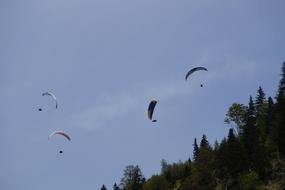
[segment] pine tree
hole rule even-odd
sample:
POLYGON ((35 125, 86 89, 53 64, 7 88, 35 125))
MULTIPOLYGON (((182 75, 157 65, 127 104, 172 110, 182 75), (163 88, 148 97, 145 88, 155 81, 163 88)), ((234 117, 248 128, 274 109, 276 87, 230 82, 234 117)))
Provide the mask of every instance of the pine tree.
POLYGON ((255 100, 256 118, 256 123, 258 132, 260 136, 260 140, 262 144, 265 144, 265 142, 267 138, 268 132, 267 134, 268 129, 267 131, 266 115, 267 117, 266 109, 265 94, 262 88, 260 86, 257 93, 256 102, 255 100))
POLYGON ((200 144, 200 149, 209 148, 210 148, 210 147, 209 143, 205 134, 203 134, 200 144))
POLYGON ((122 190, 141 190, 144 182, 145 182, 145 178, 144 178, 140 169, 138 165, 134 166, 133 165, 129 165, 128 167, 127 165, 124 171, 124 175, 121 181, 122 190))
POLYGON ((219 148, 220 145, 219 144, 218 140, 215 140, 214 147, 214 151, 217 152, 219 148))
POLYGON ((107 189, 103 183, 103 187, 102 185, 101 190, 107 190, 107 189))
POLYGON ((268 103, 267 102, 266 115, 266 124, 267 128, 266 133, 269 134, 270 134, 270 131, 272 123, 272 119, 274 111, 274 102, 272 98, 273 97, 269 97, 267 101, 268 103))
POLYGON ((231 129, 230 128, 227 141, 227 145, 228 159, 227 157, 229 173, 230 174, 232 178, 237 178, 240 173, 246 170, 246 169, 244 166, 246 165, 245 160, 245 153, 243 148, 240 142, 236 136, 234 134, 233 130, 231 129))
POLYGON ((282 68, 282 72, 281 77, 282 77, 280 81, 279 86, 276 103, 275 110, 275 119, 274 117, 276 127, 278 132, 278 137, 277 142, 278 140, 278 146, 281 156, 285 158, 285 116, 285 63, 284 61, 282 68))
POLYGON ((117 186, 116 182, 113 186, 113 190, 119 190, 121 189, 117 186))
POLYGON ((213 178, 214 176, 217 185, 221 186, 221 189, 227 189, 226 187, 228 184, 228 180, 230 177, 228 171, 227 160, 228 156, 227 143, 227 139, 225 138, 220 142, 219 147, 215 152, 215 160, 214 165, 215 163, 215 168, 213 174, 213 178))
POLYGON ((268 154, 273 155, 271 154, 277 151, 277 142, 276 144, 277 135, 278 133, 277 128, 274 127, 273 119, 274 109, 275 106, 272 97, 269 97, 267 102, 266 117, 266 133, 268 134, 265 146, 267 147, 268 153, 268 154))
POLYGON ((212 149, 207 139, 206 135, 203 135, 200 144, 199 152, 197 156, 197 158, 193 163, 193 165, 191 173, 191 182, 192 180, 193 189, 199 190, 210 189, 214 189, 215 183, 213 176, 214 168, 214 154, 212 149))
POLYGON ((195 137, 193 147, 193 160, 195 161, 197 158, 199 152, 199 148, 197 144, 197 140, 195 137))
POLYGON ((254 168, 253 165, 255 161, 255 153, 256 147, 258 143, 258 136, 256 128, 255 113, 255 108, 252 97, 250 96, 248 107, 246 115, 246 123, 243 130, 242 137, 242 141, 246 150, 246 151, 248 158, 247 158, 249 170, 250 168, 252 169, 254 168))
POLYGON ((161 174, 164 175, 166 174, 168 167, 167 161, 164 159, 162 159, 161 164, 161 174))
POLYGON ((274 102, 272 98, 273 97, 269 97, 267 101, 268 102, 267 107, 267 125, 270 125, 271 123, 272 118, 274 110, 274 102))
POLYGON ((269 164, 268 155, 267 155, 265 150, 264 145, 260 140, 261 138, 260 131, 257 125, 256 118, 257 113, 251 96, 250 98, 248 108, 246 116, 246 123, 244 128, 244 132, 242 138, 247 155, 248 168, 257 172, 261 178, 265 180, 267 177, 267 168, 269 168, 269 164))
POLYGON ((277 147, 275 151, 277 159, 280 159, 280 155, 285 158, 285 137, 284 139, 285 133, 285 83, 285 61, 282 66, 281 75, 281 79, 279 83, 279 86, 278 91, 276 97, 276 103, 274 104, 272 116, 269 120, 271 119, 270 126, 270 138, 273 147, 277 147))
POLYGON ((223 140, 220 145, 220 147, 217 153, 216 152, 215 165, 215 177, 218 184, 224 189, 234 189, 237 185, 238 181, 237 179, 239 175, 245 171, 246 171, 245 154, 243 147, 239 140, 235 135, 233 129, 230 129, 228 134, 228 138, 223 140))
POLYGON ((277 96, 277 104, 282 103, 280 102, 284 103, 285 99, 285 62, 284 62, 281 69, 282 70, 281 73, 282 71, 281 75, 281 79, 279 83, 279 86, 277 96))
POLYGON ((265 94, 261 86, 259 86, 259 88, 257 92, 257 95, 255 103, 256 107, 256 111, 259 112, 261 108, 262 109, 264 107, 265 99, 265 97, 266 99, 265 94))

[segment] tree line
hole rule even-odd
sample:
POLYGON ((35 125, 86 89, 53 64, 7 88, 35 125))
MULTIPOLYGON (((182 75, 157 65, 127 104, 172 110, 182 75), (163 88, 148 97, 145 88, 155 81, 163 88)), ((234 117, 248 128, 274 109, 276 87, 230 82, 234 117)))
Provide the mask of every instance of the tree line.
MULTIPOLYGON (((283 62, 281 72, 281 80, 280 80, 277 93, 275 97, 267 97, 262 87, 258 88, 257 93, 255 97, 250 96, 247 105, 239 103, 233 103, 229 108, 224 121, 230 126, 227 137, 219 142, 216 141, 212 146, 208 141, 206 135, 203 135, 200 142, 195 138, 193 144, 193 157, 183 162, 169 164, 164 160, 161 161, 161 171, 159 175, 153 175, 149 179, 145 179, 139 166, 130 165, 125 168, 122 179, 117 186, 116 182, 113 186, 113 190, 280 190, 285 189, 285 62, 283 62)), ((100 190, 107 190, 104 184, 100 190)))

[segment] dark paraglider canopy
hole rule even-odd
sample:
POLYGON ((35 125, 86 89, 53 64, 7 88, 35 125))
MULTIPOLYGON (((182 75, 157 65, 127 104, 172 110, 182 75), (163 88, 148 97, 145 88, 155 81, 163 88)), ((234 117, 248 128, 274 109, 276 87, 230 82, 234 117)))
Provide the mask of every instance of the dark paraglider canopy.
POLYGON ((39 108, 38 111, 42 111, 42 108, 39 108))
POLYGON ((158 120, 152 120, 154 110, 156 105, 158 101, 156 100, 152 100, 149 105, 147 114, 150 121, 151 119, 152 122, 156 122, 158 120))
POLYGON ((157 120, 152 120, 152 122, 157 122, 157 120))
POLYGON ((189 71, 188 72, 185 77, 185 80, 187 80, 190 75, 197 71, 201 71, 205 70, 203 71, 208 71, 208 69, 204 67, 196 67, 194 68, 189 71))
POLYGON ((200 87, 203 87, 205 85, 201 84, 200 83, 200 87))
POLYGON ((61 150, 58 152, 61 154, 64 152, 61 150))

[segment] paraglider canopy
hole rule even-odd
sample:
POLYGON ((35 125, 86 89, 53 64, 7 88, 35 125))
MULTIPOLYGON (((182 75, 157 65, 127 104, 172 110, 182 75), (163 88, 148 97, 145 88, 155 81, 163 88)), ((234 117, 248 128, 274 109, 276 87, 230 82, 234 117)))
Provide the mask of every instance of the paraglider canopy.
POLYGON ((147 117, 148 115, 149 120, 151 120, 153 122, 157 122, 157 120, 152 120, 154 110, 156 105, 158 101, 156 100, 152 100, 149 105, 148 108, 147 117))
MULTIPOLYGON (((51 133, 48 138, 50 140, 53 136, 58 135, 62 136, 63 137, 69 141, 72 139, 70 137, 66 132, 62 131, 56 131, 52 133, 51 133)), ((64 152, 61 150, 58 152, 61 154, 64 152)))
POLYGON ((41 94, 43 95, 41 96, 51 96, 54 100, 56 105, 55 105, 57 110, 58 106, 58 104, 56 96, 52 93, 50 92, 45 92, 41 94))
POLYGON ((60 135, 64 137, 68 140, 70 141, 72 139, 70 137, 66 132, 62 131, 56 131, 54 132, 49 135, 49 139, 50 139, 55 135, 60 135))
POLYGON ((185 77, 185 80, 187 80, 190 75, 197 71, 208 71, 208 69, 204 67, 196 67, 194 68, 189 71, 188 72, 185 77))

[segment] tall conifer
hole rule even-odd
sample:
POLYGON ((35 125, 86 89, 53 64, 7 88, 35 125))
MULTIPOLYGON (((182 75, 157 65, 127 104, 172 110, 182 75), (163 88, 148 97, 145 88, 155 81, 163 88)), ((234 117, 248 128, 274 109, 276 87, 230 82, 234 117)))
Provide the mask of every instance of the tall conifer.
POLYGON ((195 137, 193 145, 193 160, 195 161, 197 158, 199 152, 199 148, 197 143, 197 139, 195 137))
POLYGON ((282 71, 281 76, 282 77, 280 81, 279 86, 277 97, 275 115, 275 121, 278 132, 278 145, 281 156, 285 157, 285 62, 284 62, 282 67, 282 71))

